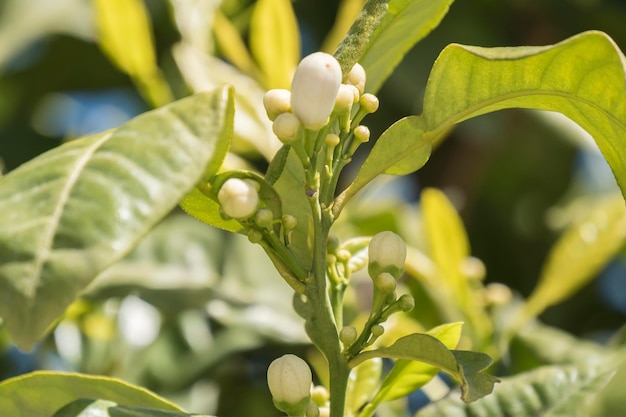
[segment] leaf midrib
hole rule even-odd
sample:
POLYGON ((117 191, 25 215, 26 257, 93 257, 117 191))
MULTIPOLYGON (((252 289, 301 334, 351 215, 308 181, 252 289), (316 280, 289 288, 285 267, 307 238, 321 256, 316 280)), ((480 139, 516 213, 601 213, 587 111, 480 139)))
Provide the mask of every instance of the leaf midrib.
POLYGON ((33 299, 41 277, 43 266, 48 259, 51 252, 51 246, 57 229, 65 207, 73 189, 85 167, 102 144, 108 141, 113 134, 110 132, 105 134, 92 145, 88 147, 86 152, 77 159, 74 169, 70 171, 70 174, 62 189, 47 227, 45 228, 44 233, 34 259, 32 278, 30 285, 27 286, 27 297, 32 300, 33 299))

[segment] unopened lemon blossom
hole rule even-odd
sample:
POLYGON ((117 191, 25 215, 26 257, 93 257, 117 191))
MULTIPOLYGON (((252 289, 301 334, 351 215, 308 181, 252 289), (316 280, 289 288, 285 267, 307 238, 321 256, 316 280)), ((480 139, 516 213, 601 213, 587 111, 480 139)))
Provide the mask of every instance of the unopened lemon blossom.
POLYGON ((291 354, 287 354, 275 360, 269 365, 267 373, 267 380, 269 389, 272 395, 275 406, 289 415, 304 415, 310 400, 312 384, 312 373, 307 363, 296 355, 291 354))
POLYGON ((253 180, 234 178, 230 178, 224 182, 218 192, 217 197, 223 212, 227 216, 236 219, 245 219, 256 213, 259 205, 259 197, 255 182, 253 180))
POLYGON ((385 231, 375 235, 371 240, 368 247, 369 267, 370 276, 376 277, 383 272, 390 272, 397 280, 402 272, 406 259, 406 245, 402 238, 398 235, 389 231, 385 231))
POLYGON ((342 79, 342 73, 338 61, 331 55, 321 52, 317 52, 303 58, 297 67, 291 85, 291 109, 306 129, 316 130, 326 125, 333 110, 342 79))

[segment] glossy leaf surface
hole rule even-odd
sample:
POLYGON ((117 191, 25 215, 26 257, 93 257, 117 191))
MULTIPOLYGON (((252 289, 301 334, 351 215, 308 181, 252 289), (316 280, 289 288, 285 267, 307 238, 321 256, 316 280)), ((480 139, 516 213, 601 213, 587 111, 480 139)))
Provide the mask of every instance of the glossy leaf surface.
POLYGON ((300 42, 297 21, 290 0, 259 0, 255 5, 250 24, 250 48, 264 77, 264 85, 267 89, 276 88, 290 88, 292 74, 300 59, 300 42))
POLYGON ((610 166, 624 195, 626 195, 626 79, 624 67, 626 60, 622 52, 606 34, 599 32, 584 32, 555 45, 540 47, 519 47, 485 48, 453 44, 445 48, 435 62, 426 87, 423 116, 427 133, 434 141, 439 140, 452 125, 479 115, 507 108, 528 108, 560 112, 574 121, 592 135, 610 166))
POLYGON ((570 367, 545 367, 517 376, 505 379, 495 388, 494 393, 471 404, 467 404, 455 398, 450 397, 432 404, 417 413, 414 417, 468 417, 472 416, 491 417, 521 416, 568 417, 589 417, 588 403, 597 395, 597 391, 603 388, 613 373, 604 371, 595 366, 570 367))
POLYGON ((491 364, 491 358, 485 354, 476 352, 449 350, 439 339, 427 334, 414 334, 400 338, 390 346, 362 352, 349 363, 353 366, 363 361, 374 357, 378 357, 417 361, 432 365, 453 376, 461 382, 462 399, 467 402, 474 401, 490 393, 493 389, 494 384, 498 382, 498 378, 481 372, 491 364))
POLYGON ((60 373, 47 371, 28 374, 7 380, 0 383, 0 415, 20 417, 49 417, 62 407, 80 398, 100 398, 134 407, 143 407, 166 411, 182 411, 178 407, 143 388, 137 387, 116 379, 99 376, 94 376, 72 373, 60 373))
POLYGON ((87 285, 101 272, 135 247, 143 235, 167 214, 199 179, 218 167, 226 152, 228 141, 222 134, 232 101, 228 89, 220 89, 215 92, 196 95, 140 116, 117 129, 66 143, 26 163, 0 180, 0 313, 14 341, 23 347, 31 346, 87 285))
POLYGON ((52 417, 83 417, 87 416, 108 417, 210 417, 206 415, 192 414, 180 412, 169 412, 141 407, 130 407, 123 405, 119 405, 113 401, 102 400, 80 399, 69 404, 56 412, 52 417))
MULTIPOLYGON (((372 415, 375 410, 380 403, 396 399, 401 398, 422 387, 429 381, 439 372, 439 368, 420 362, 404 359, 398 359, 385 378, 380 389, 376 394, 371 403, 367 405, 360 417, 372 415)), ((442 342, 449 349, 454 349, 458 343, 461 335, 462 323, 452 323, 442 325, 430 330, 428 334, 432 335, 442 342)))

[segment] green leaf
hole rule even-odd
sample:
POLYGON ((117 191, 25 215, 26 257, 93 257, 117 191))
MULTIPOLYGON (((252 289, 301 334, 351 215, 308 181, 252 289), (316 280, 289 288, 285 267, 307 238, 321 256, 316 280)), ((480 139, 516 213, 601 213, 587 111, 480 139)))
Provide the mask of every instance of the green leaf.
POLYGON ((52 417, 85 417, 89 416, 108 417, 210 417, 206 415, 193 414, 178 412, 168 412, 140 407, 130 407, 116 404, 115 402, 103 400, 79 399, 67 405, 55 413, 52 417))
POLYGON ((242 225, 236 220, 224 220, 220 214, 220 207, 219 203, 204 194, 196 187, 188 194, 184 198, 180 203, 180 207, 187 213, 203 223, 225 230, 233 232, 238 232, 243 229, 242 225))
POLYGON ((81 398, 99 398, 123 404, 130 407, 143 407, 166 411, 182 411, 180 408, 147 390, 113 378, 72 373, 63 373, 43 371, 28 374, 6 380, 0 383, 0 415, 18 417, 49 417, 62 407, 71 402, 81 398))
MULTIPOLYGON (((380 388, 370 403, 368 403, 358 415, 360 417, 369 417, 373 416, 376 410, 381 403, 405 397, 412 392, 422 387, 434 377, 439 372, 439 368, 420 362, 404 359, 398 359, 391 370, 385 378, 380 388)), ((451 323, 435 327, 428 332, 428 334, 435 337, 441 341, 447 348, 452 349, 458 344, 461 334, 462 323, 451 323)))
POLYGON ((258 0, 256 4, 250 22, 250 48, 264 76, 264 84, 266 88, 289 88, 291 84, 291 77, 300 59, 300 42, 297 21, 290 0, 258 0))
POLYGON ((594 278, 601 268, 609 262, 623 245, 626 237, 626 209, 623 198, 618 194, 596 204, 586 216, 568 228, 552 248, 549 254, 536 287, 525 305, 520 319, 524 322, 539 314, 546 308, 556 304, 570 296, 594 278))
POLYGON ((392 346, 361 352, 350 361, 350 366, 355 366, 366 360, 377 357, 417 361, 434 366, 451 375, 461 382, 462 400, 468 402, 474 401, 490 393, 493 389, 494 384, 499 381, 496 377, 481 372, 491 364, 491 358, 483 353, 467 351, 457 351, 449 350, 439 339, 427 334, 413 334, 398 339, 392 346))
POLYGON ((431 32, 441 21, 447 12, 453 0, 390 0, 387 13, 378 27, 371 37, 366 49, 359 61, 366 71, 367 77, 366 91, 376 93, 407 52, 418 42, 431 32))
POLYGON ((421 118, 416 117, 407 117, 399 120, 382 133, 365 161, 358 172, 356 177, 349 187, 340 194, 336 199, 333 209, 336 216, 348 201, 364 187, 380 174, 404 175, 417 170, 425 164, 430 156, 432 148, 430 141, 424 134, 421 118))
POLYGON ((626 79, 624 67, 626 59, 616 45, 606 34, 599 32, 585 32, 552 46, 540 47, 484 48, 453 44, 445 48, 435 62, 426 87, 423 116, 428 136, 435 140, 456 123, 483 114, 507 108, 530 108, 560 112, 578 124, 592 135, 610 166, 624 195, 626 196, 626 79))
POLYGON ((568 367, 545 367, 510 378, 506 378, 495 388, 494 393, 471 404, 467 404, 455 398, 450 397, 431 404, 418 412, 414 417, 458 417, 465 416, 498 417, 521 416, 564 417, 590 417, 588 404, 606 384, 614 372, 604 370, 596 366, 570 366, 568 367))
POLYGON ((99 41, 103 50, 118 67, 136 80, 140 89, 154 106, 164 105, 172 100, 171 92, 157 65, 149 15, 142 1, 138 0, 94 0, 96 22, 99 32, 99 41))
POLYGON ((487 340, 491 331, 491 322, 485 313, 479 299, 473 291, 470 280, 464 274, 462 268, 463 263, 470 254, 469 241, 462 220, 453 205, 447 198, 444 193, 436 189, 429 188, 424 190, 421 195, 421 204, 423 223, 427 239, 428 255, 433 261, 437 269, 437 285, 450 296, 461 309, 463 314, 463 319, 467 321, 468 329, 471 333, 472 339, 480 345, 487 340))
POLYGON ((87 285, 101 272, 135 247, 143 236, 162 219, 206 172, 206 166, 215 168, 223 156, 224 148, 222 133, 231 103, 227 88, 196 95, 137 117, 118 129, 72 141, 50 151, 21 166, 0 180, 0 313, 13 340, 23 347, 31 346, 87 285))
MULTIPOLYGON (((378 404, 387 401, 391 401, 403 397, 420 388, 433 378, 439 372, 439 368, 420 362, 409 360, 401 359, 396 361, 392 369, 386 377, 380 389, 372 401, 372 405, 375 409, 378 404)), ((448 349, 454 349, 457 345, 461 337, 462 323, 451 323, 437 326, 426 333, 440 340, 448 349)))
POLYGON ((346 397, 347 406, 355 413, 362 408, 363 405, 367 403, 375 392, 379 385, 383 367, 383 363, 381 358, 373 358, 362 363, 356 367, 351 371, 348 386, 346 397))

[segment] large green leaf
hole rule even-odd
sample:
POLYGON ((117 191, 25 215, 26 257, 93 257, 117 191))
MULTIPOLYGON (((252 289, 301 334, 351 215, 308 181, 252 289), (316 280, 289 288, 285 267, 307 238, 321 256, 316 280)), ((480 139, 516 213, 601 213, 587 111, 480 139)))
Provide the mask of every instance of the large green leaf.
MULTIPOLYGON (((372 416, 380 403, 401 398, 422 387, 434 377, 439 372, 439 368, 420 362, 404 359, 398 359, 385 378, 379 390, 371 401, 358 416, 361 417, 372 416)), ((427 333, 437 338, 449 349, 453 349, 460 342, 462 323, 451 323, 438 326, 427 333)))
POLYGON ((31 346, 84 288, 102 271, 130 251, 147 231, 163 218, 201 177, 210 175, 206 168, 217 169, 226 152, 228 138, 223 135, 224 124, 232 110, 231 89, 221 89, 211 93, 199 94, 135 118, 118 129, 72 141, 34 159, 0 179, 0 313, 14 341, 23 347, 31 346))
POLYGON ((371 38, 363 55, 359 61, 365 69, 367 74, 366 90, 374 93, 379 90, 383 83, 408 51, 438 25, 447 12, 453 0, 390 0, 387 13, 371 38))
POLYGON ((274 88, 290 88, 292 74, 300 58, 300 42, 297 21, 290 0, 259 0, 255 5, 250 24, 250 48, 263 74, 265 87, 269 89, 274 88))
POLYGON ((124 404, 130 407, 143 407, 166 411, 183 411, 175 405, 145 389, 137 387, 116 379, 98 376, 91 376, 82 374, 50 372, 36 372, 13 378, 0 383, 0 415, 15 417, 49 417, 62 407, 71 402, 81 398, 98 398, 124 404))
POLYGON ((377 357, 417 361, 432 365, 453 376, 461 382, 462 399, 467 402, 474 401, 490 393, 493 389, 494 384, 499 381, 497 377, 481 372, 491 364, 491 358, 486 354, 477 352, 454 350, 450 350, 437 338, 427 334, 413 334, 400 338, 390 346, 362 352, 349 361, 351 366, 355 366, 366 360, 377 357))
POLYGON ((552 46, 538 47, 484 48, 453 44, 445 48, 435 62, 426 87, 423 116, 428 137, 436 141, 454 124, 479 115, 506 108, 530 108, 560 112, 577 123, 592 135, 610 166, 624 195, 626 195, 626 81, 624 66, 626 59, 614 42, 605 34, 598 32, 585 32, 552 46))
POLYGON ((67 405, 55 413, 52 417, 87 417, 91 416, 104 417, 210 417, 206 415, 192 414, 180 412, 169 412, 139 407, 130 407, 123 405, 119 405, 115 402, 103 400, 79 399, 67 405))
POLYGON ((538 283, 524 307, 520 320, 523 322, 541 313, 544 309, 561 301, 568 297, 588 283, 607 262, 611 260, 622 246, 626 237, 626 209, 623 198, 619 194, 597 203, 587 215, 568 228, 553 247, 544 266, 538 283))
POLYGON ((521 416, 564 417, 590 417, 588 404, 606 384, 614 372, 604 370, 596 366, 570 366, 568 367, 548 367, 540 368, 525 374, 505 379, 495 388, 494 393, 471 404, 464 403, 456 398, 450 397, 432 404, 418 412, 414 417, 461 417, 465 416, 498 417, 521 416))
POLYGON ((370 153, 358 172, 356 177, 349 187, 337 197, 333 209, 337 216, 345 204, 364 187, 379 175, 384 173, 396 175, 404 175, 419 169, 428 161, 432 149, 430 141, 424 134, 421 119, 413 117, 407 117, 398 121, 391 126, 379 137, 370 153))

